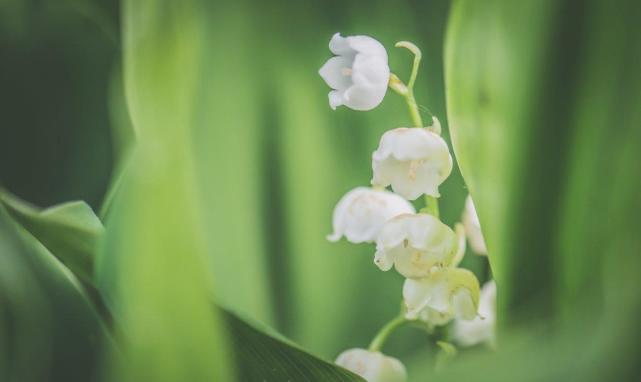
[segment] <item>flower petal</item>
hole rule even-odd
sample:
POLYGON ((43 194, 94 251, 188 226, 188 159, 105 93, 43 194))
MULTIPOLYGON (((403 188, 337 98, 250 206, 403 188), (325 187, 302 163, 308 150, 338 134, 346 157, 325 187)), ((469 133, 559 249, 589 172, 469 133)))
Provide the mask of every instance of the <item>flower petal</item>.
POLYGON ((461 289, 453 294, 452 301, 453 309, 456 316, 464 320, 473 320, 477 315, 477 307, 473 300, 469 290, 461 289))
POLYGON ((350 36, 346 38, 350 48, 354 50, 359 53, 376 56, 383 58, 387 63, 387 53, 385 48, 380 42, 373 38, 369 36, 361 35, 356 36, 350 36))
POLYGON ((393 256, 392 256, 386 252, 382 251, 376 251, 375 255, 374 262, 382 271, 389 271, 392 267, 394 265, 393 256))
POLYGON ((420 312, 428 308, 433 309, 440 313, 463 319, 471 319, 476 317, 479 301, 479 288, 478 281, 472 272, 459 268, 442 268, 434 271, 424 278, 420 279, 406 279, 403 289, 404 301, 408 310, 407 317, 412 318, 420 315, 427 316, 420 312))
POLYGON ((340 90, 333 90, 329 92, 328 96, 330 107, 334 110, 339 106, 343 105, 344 95, 344 91, 340 90))
POLYGON ((475 254, 483 255, 487 255, 487 249, 480 223, 473 200, 469 194, 465 202, 465 206, 462 218, 466 233, 470 246, 475 254))
POLYGON ((471 346, 486 342, 493 346, 495 339, 496 307, 496 285, 494 281, 488 281, 483 287, 480 293, 480 299, 478 311, 479 315, 471 321, 458 319, 455 322, 453 329, 453 335, 457 343, 463 346, 471 346))
POLYGON ((355 55, 356 51, 350 46, 348 38, 342 36, 337 31, 332 37, 330 41, 329 46, 330 51, 336 55, 355 55))
POLYGON ((381 103, 386 93, 387 89, 386 87, 375 87, 359 86, 353 85, 346 90, 344 97, 344 104, 352 109, 360 111, 365 111, 373 109, 381 103))
POLYGON ((382 87, 387 89, 390 75, 390 70, 386 59, 376 56, 357 54, 351 65, 353 74, 352 77, 354 84, 367 87, 382 87))
POLYGON ((323 79, 332 89, 341 90, 346 89, 352 85, 351 68, 352 64, 352 60, 340 56, 336 56, 331 58, 320 68, 319 73, 323 79))
POLYGON ((334 209, 333 218, 334 233, 327 238, 331 241, 337 241, 344 235, 348 241, 355 243, 370 242, 375 241, 383 225, 392 218, 401 214, 411 214, 415 212, 414 207, 400 196, 385 190, 377 190, 365 187, 357 187, 343 196, 334 209))

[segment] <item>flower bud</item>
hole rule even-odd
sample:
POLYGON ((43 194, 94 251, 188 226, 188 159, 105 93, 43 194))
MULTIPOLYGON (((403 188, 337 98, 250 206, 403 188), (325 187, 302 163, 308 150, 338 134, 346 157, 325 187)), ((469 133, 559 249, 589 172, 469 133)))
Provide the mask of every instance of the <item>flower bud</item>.
POLYGON ((390 74, 387 53, 382 44, 369 36, 353 36, 343 37, 337 32, 332 38, 329 45, 330 49, 336 56, 329 59, 319 70, 319 74, 332 89, 329 94, 329 102, 332 109, 344 105, 352 109, 362 111, 371 110, 381 103, 386 93, 390 74))
POLYGON ((457 251, 458 246, 456 236, 450 228, 432 215, 422 214, 403 214, 395 217, 384 224, 377 239, 375 262, 381 270, 388 271, 393 265, 399 273, 408 278, 417 278, 426 277, 434 267, 447 266, 452 262, 457 251))
POLYGON ((340 354, 336 360, 336 364, 362 377, 369 382, 405 382, 407 378, 406 370, 402 363, 397 359, 392 357, 386 356, 379 352, 371 352, 364 349, 355 348, 347 350, 340 354))
POLYGON ((425 194, 435 197, 440 197, 438 186, 448 177, 452 170, 452 159, 446 142, 437 134, 424 128, 398 128, 386 132, 382 136, 378 147, 372 156, 373 179, 371 183, 375 186, 387 187, 389 184, 395 192, 409 200, 413 200, 425 194))
POLYGON ((374 242, 384 223, 394 217, 404 213, 414 213, 415 209, 411 204, 401 197, 391 192, 384 190, 379 190, 363 187, 359 187, 350 191, 341 198, 334 210, 333 217, 333 233, 326 238, 332 242, 338 241, 343 235, 352 243, 374 242))

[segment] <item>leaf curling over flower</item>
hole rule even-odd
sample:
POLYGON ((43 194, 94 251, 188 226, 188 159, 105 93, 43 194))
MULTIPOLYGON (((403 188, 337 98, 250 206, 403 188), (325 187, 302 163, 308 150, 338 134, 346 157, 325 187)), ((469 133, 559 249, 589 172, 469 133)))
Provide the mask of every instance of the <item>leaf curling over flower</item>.
POLYGON ((471 346, 483 343, 486 343, 493 347, 495 345, 496 329, 496 298, 497 290, 495 281, 492 280, 485 283, 482 288, 480 294, 480 299, 478 312, 479 316, 470 321, 462 320, 456 320, 454 326, 453 335, 456 342, 462 346, 471 346))
POLYGON ((319 71, 320 76, 333 90, 328 93, 330 108, 335 109, 339 106, 344 105, 354 110, 363 111, 371 110, 381 103, 386 93, 390 75, 387 52, 381 43, 371 37, 362 35, 344 37, 337 33, 330 39, 329 48, 336 56, 332 57, 323 65, 319 71))
POLYGON ((425 128, 397 128, 386 132, 381 137, 378 148, 372 153, 372 161, 373 177, 371 183, 375 186, 386 187, 391 185, 393 191, 409 200, 414 200, 425 194, 434 197, 440 197, 438 187, 450 175, 453 165, 453 161, 447 144, 441 136, 425 128))
POLYGON ((411 204, 401 197, 386 190, 380 190, 364 187, 357 187, 344 195, 335 207, 333 214, 333 233, 327 236, 328 240, 335 242, 344 236, 352 243, 374 242, 384 224, 394 217, 404 213, 414 213, 415 209, 411 204))
POLYGON ((338 356, 335 362, 338 365, 362 377, 369 382, 404 382, 408 379, 405 367, 398 359, 387 356, 379 352, 375 351, 374 352, 358 348, 353 348, 345 351, 338 356))
POLYGON ((396 216, 384 224, 377 238, 376 245, 375 263, 381 270, 386 271, 394 266, 399 273, 408 278, 420 278, 429 275, 433 268, 450 265, 457 253, 458 243, 455 233, 450 228, 435 217, 428 214, 421 213, 417 214, 404 214, 396 216))

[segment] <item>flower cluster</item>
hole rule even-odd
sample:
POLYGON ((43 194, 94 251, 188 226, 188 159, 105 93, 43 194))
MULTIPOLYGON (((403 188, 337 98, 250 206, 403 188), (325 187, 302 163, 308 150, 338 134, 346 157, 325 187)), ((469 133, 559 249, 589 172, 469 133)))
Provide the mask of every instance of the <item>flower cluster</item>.
MULTIPOLYGON (((403 320, 424 322, 430 326, 444 325, 455 319, 457 342, 464 345, 493 341, 493 286, 485 286, 481 294, 478 279, 472 272, 458 267, 466 248, 466 233, 475 252, 485 253, 486 249, 472 202, 468 200, 462 224, 457 224, 454 230, 439 220, 438 209, 439 187, 451 173, 453 162, 447 143, 440 135, 441 127, 437 118, 432 116, 431 127, 423 126, 413 94, 413 86, 421 53, 412 43, 404 42, 396 44, 412 51, 415 55, 412 77, 406 86, 390 70, 387 63, 387 52, 381 43, 368 36, 355 36, 345 37, 335 34, 330 41, 330 49, 336 56, 329 59, 319 72, 321 76, 333 90, 328 94, 331 109, 344 105, 355 110, 370 110, 382 102, 388 86, 406 98, 415 126, 394 128, 384 133, 372 157, 372 187, 357 187, 343 196, 336 206, 333 215, 333 233, 327 237, 331 241, 337 241, 344 237, 352 243, 375 243, 374 263, 383 271, 394 269, 406 279, 402 293, 405 307, 403 320), (427 206, 418 213, 410 202, 424 196, 427 206), (483 317, 479 316, 479 301, 482 297, 481 306, 483 317)), ((402 381, 406 380, 404 367, 398 360, 382 355, 375 340, 369 350, 351 349, 340 355, 336 362, 371 381, 402 381)))

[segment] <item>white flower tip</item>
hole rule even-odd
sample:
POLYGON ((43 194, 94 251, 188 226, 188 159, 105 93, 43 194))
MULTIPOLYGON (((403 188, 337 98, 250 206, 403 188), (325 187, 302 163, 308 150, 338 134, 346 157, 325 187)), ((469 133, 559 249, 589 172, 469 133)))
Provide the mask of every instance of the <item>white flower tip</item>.
POLYGON ((385 271, 389 271, 392 267, 394 262, 389 259, 388 255, 383 252, 379 251, 376 251, 375 255, 374 262, 378 267, 380 270, 385 271))
POLYGON ((326 236, 326 239, 331 242, 338 242, 342 236, 340 233, 335 232, 326 236))
POLYGON ((337 107, 342 105, 343 103, 343 93, 337 90, 333 90, 328 93, 329 105, 332 110, 336 110, 337 107))

